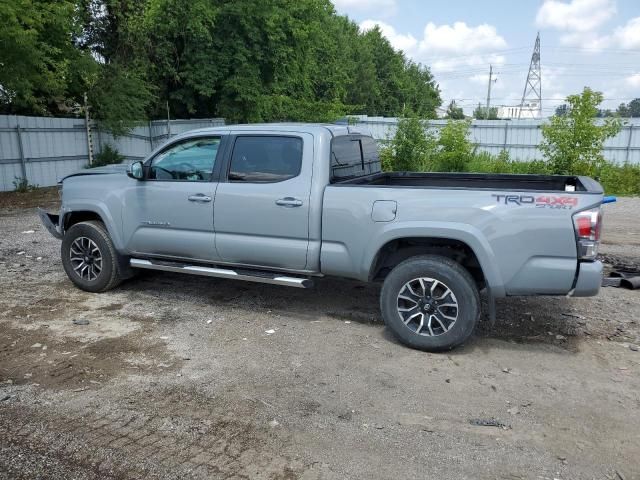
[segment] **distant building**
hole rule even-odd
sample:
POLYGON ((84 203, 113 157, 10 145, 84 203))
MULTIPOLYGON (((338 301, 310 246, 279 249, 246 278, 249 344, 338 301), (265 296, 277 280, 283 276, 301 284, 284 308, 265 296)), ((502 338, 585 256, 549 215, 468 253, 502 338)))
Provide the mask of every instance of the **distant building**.
POLYGON ((447 108, 441 107, 436 107, 436 114, 437 118, 446 118, 447 116, 447 108))
POLYGON ((521 106, 499 106, 497 110, 497 117, 500 119, 518 119, 519 116, 522 119, 536 119, 540 118, 539 104, 535 103, 527 103, 522 108, 522 113, 520 114, 521 106))

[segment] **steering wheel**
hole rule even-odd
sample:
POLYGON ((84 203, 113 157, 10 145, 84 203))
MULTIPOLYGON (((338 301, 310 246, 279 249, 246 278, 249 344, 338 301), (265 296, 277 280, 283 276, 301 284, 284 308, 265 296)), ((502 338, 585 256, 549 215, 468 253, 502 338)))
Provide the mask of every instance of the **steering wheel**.
POLYGON ((189 175, 196 174, 201 181, 202 177, 202 176, 199 171, 195 170, 193 166, 193 165, 184 162, 177 165, 176 168, 186 175, 189 175))

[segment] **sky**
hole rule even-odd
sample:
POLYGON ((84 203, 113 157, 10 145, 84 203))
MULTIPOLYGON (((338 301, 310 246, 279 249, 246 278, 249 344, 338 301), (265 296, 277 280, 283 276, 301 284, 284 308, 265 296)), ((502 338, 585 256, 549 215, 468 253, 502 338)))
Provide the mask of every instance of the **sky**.
POLYGON ((523 92, 536 36, 539 31, 541 43, 542 97, 542 116, 550 116, 568 95, 581 92, 585 85, 602 92, 605 98, 602 107, 614 110, 621 103, 640 97, 640 0, 450 0, 446 1, 418 0, 332 0, 338 13, 346 15, 365 30, 378 26, 396 49, 401 50, 411 59, 429 67, 441 89, 441 95, 445 108, 452 99, 470 115, 479 102, 486 105, 489 64, 494 66, 491 105, 519 105, 523 92))

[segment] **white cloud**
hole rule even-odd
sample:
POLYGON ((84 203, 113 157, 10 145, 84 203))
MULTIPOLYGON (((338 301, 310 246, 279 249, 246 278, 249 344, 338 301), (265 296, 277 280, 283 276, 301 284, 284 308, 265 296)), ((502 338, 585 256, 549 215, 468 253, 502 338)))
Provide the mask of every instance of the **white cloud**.
POLYGON ((396 0, 332 0, 332 2, 338 11, 346 13, 349 13, 353 11, 371 11, 386 10, 389 12, 394 12, 397 6, 396 0))
POLYGON ((636 17, 629 20, 625 26, 619 27, 614 31, 613 38, 620 47, 624 49, 633 49, 640 48, 640 17, 636 17))
POLYGON ((377 25, 385 38, 386 37, 394 48, 406 52, 408 52, 414 48, 419 42, 410 34, 404 35, 397 33, 392 26, 380 21, 372 20, 366 20, 360 23, 360 29, 363 31, 367 31, 372 29, 377 25))
POLYGON ((640 73, 635 73, 625 78, 625 83, 629 86, 636 89, 640 88, 640 73))
POLYGON ((506 60, 505 56, 494 54, 478 54, 476 55, 470 55, 457 58, 443 58, 436 60, 431 60, 427 59, 423 63, 429 66, 433 72, 443 73, 450 72, 455 73, 459 67, 485 67, 491 64, 497 66, 504 64, 506 60))
POLYGON ((495 27, 487 24, 483 24, 476 26, 469 26, 464 22, 456 22, 452 25, 442 25, 438 26, 431 22, 424 27, 424 35, 419 45, 420 51, 429 54, 469 54, 505 48, 507 44, 503 37, 498 34, 495 27))
POLYGON ((562 35, 560 38, 560 43, 567 46, 576 47, 596 53, 611 45, 611 37, 607 36, 600 36, 591 32, 572 32, 562 35))
POLYGON ((585 32, 594 30, 611 18, 616 12, 615 0, 573 0, 568 3, 557 0, 546 0, 539 9, 536 16, 536 25, 542 28, 553 28, 559 30, 578 32, 585 32))

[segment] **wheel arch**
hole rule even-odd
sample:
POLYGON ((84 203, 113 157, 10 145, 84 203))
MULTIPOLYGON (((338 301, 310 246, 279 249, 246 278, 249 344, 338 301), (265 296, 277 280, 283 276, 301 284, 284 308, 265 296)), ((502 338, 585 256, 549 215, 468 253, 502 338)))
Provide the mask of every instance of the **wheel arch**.
POLYGON ((81 204, 68 205, 64 207, 60 218, 61 232, 64 235, 66 231, 74 225, 80 222, 94 220, 103 223, 116 249, 121 253, 123 248, 120 231, 117 227, 113 217, 107 208, 99 204, 86 204, 81 204))
POLYGON ((426 235, 423 228, 419 232, 413 229, 396 231, 384 236, 381 243, 370 253, 367 261, 369 281, 380 280, 396 265, 410 257, 419 255, 432 254, 441 255, 455 260, 469 270, 478 285, 488 287, 494 297, 504 296, 504 287, 495 257, 486 239, 475 232, 470 232, 457 227, 444 229, 430 229, 426 235))

